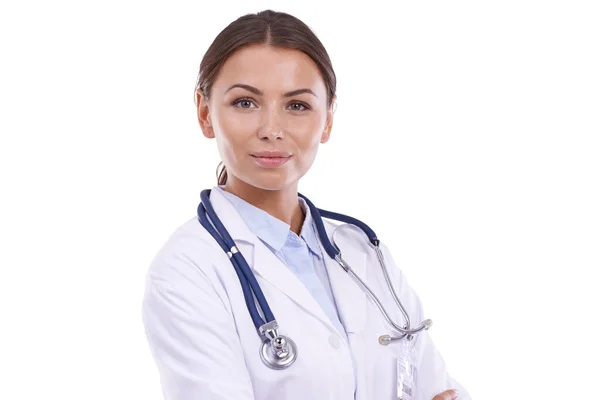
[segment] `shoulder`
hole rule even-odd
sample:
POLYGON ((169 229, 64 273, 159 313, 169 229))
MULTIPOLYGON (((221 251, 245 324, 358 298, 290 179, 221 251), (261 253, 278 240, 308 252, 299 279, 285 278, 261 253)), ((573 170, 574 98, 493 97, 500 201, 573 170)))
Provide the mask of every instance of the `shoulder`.
MULTIPOLYGON (((155 335, 159 327, 172 324, 185 324, 186 329, 198 323, 199 318, 214 318, 218 315, 229 317, 232 313, 228 295, 217 273, 217 255, 210 234, 206 233, 196 217, 182 224, 173 231, 156 253, 149 266, 145 278, 145 285, 142 303, 142 314, 146 328, 155 335), (189 316, 193 316, 194 322, 190 322, 189 316)), ((184 330, 184 325, 178 325, 177 329, 184 330)))
POLYGON ((215 248, 216 243, 205 229, 200 225, 197 216, 186 221, 175 229, 155 254, 148 269, 147 276, 149 280, 169 286, 176 286, 183 282, 192 283, 201 280, 207 280, 210 276, 218 254, 215 248))

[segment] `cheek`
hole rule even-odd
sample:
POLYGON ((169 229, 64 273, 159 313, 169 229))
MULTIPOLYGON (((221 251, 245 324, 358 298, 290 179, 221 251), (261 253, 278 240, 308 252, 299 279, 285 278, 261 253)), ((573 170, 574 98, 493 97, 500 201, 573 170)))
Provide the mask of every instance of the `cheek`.
POLYGON ((308 129, 300 134, 300 131, 295 137, 295 142, 299 150, 301 155, 297 161, 297 165, 298 169, 305 173, 312 165, 316 157, 320 144, 323 127, 317 123, 311 125, 310 129, 308 129))
POLYGON ((231 161, 235 161, 241 154, 245 154, 246 146, 248 141, 254 133, 254 124, 249 116, 225 110, 219 110, 213 114, 213 120, 212 120, 219 149, 221 156, 231 161))
POLYGON ((319 146, 324 129, 324 122, 319 118, 315 118, 304 122, 302 129, 296 130, 297 134, 295 136, 299 147, 303 150, 308 152, 315 151, 319 146))

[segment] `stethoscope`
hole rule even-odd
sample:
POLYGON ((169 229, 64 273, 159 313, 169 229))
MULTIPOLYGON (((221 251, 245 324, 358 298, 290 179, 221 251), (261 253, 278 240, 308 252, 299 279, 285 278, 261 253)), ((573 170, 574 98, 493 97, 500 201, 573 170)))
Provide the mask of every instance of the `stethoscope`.
MULTIPOLYGON (((328 255, 333 259, 358 283, 374 302, 388 323, 402 335, 398 336, 384 335, 379 337, 379 344, 387 345, 394 341, 405 338, 410 341, 418 333, 431 327, 433 322, 429 319, 424 320, 418 328, 414 329, 410 328, 410 318, 398 297, 389 276, 380 247, 380 242, 372 229, 362 222, 356 219, 345 215, 316 208, 310 200, 299 193, 298 195, 306 201, 316 226, 321 243, 328 255), (360 228, 367 236, 383 271, 389 289, 406 322, 404 326, 397 324, 391 319, 386 310, 375 294, 353 270, 349 264, 343 259, 341 251, 335 242, 335 231, 344 226, 354 226, 360 228), (322 216, 349 224, 338 226, 333 234, 333 245, 329 240, 323 223, 322 216)), ((294 363, 298 353, 297 346, 293 340, 286 336, 278 333, 279 327, 272 312, 256 279, 248 264, 214 210, 209 198, 211 189, 201 191, 201 202, 198 207, 198 215, 200 223, 210 233, 230 259, 239 279, 247 307, 250 315, 262 341, 260 352, 261 359, 269 367, 273 369, 285 369, 294 363), (265 319, 262 318, 256 306, 257 301, 265 319)))

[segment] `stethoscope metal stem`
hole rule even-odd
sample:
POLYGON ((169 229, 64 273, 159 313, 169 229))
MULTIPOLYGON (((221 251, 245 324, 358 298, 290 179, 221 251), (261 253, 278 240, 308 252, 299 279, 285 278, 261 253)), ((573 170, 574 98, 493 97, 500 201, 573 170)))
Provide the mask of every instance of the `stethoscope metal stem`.
POLYGON ((397 295, 392 283, 388 272, 383 259, 383 255, 381 250, 379 246, 375 246, 375 251, 380 265, 390 292, 392 295, 396 304, 401 311, 406 321, 406 329, 411 325, 409 316, 407 312, 400 301, 397 295))
POLYGON ((370 244, 374 249, 386 280, 389 289, 394 299, 396 304, 401 311, 407 323, 403 327, 395 323, 390 317, 382 303, 374 293, 352 269, 350 265, 342 259, 341 250, 335 241, 335 234, 337 230, 343 227, 349 227, 356 229, 354 225, 348 224, 337 226, 332 235, 333 244, 339 252, 335 258, 339 265, 360 285, 373 301, 389 324, 402 335, 398 336, 383 335, 379 337, 380 344, 387 345, 392 341, 403 339, 412 340, 414 335, 424 330, 428 329, 433 325, 430 319, 424 320, 418 328, 410 329, 410 319, 406 311, 400 301, 393 286, 383 259, 383 255, 379 246, 370 244))
POLYGON ((374 302, 381 312, 388 323, 394 327, 395 329, 403 334, 403 337, 407 335, 413 335, 420 332, 425 329, 428 329, 431 325, 430 320, 426 320, 422 322, 421 326, 415 329, 408 329, 397 324, 391 319, 386 310, 378 298, 368 286, 364 282, 340 256, 336 260, 350 275, 368 294, 374 302))

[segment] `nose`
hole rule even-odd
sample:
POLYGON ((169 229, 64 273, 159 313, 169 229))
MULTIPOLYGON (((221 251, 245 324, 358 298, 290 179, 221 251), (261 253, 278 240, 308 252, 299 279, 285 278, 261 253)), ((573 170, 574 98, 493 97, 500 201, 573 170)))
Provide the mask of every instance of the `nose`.
POLYGON ((283 128, 276 107, 271 107, 270 109, 266 109, 262 114, 261 122, 258 134, 260 139, 274 140, 283 138, 283 128))

